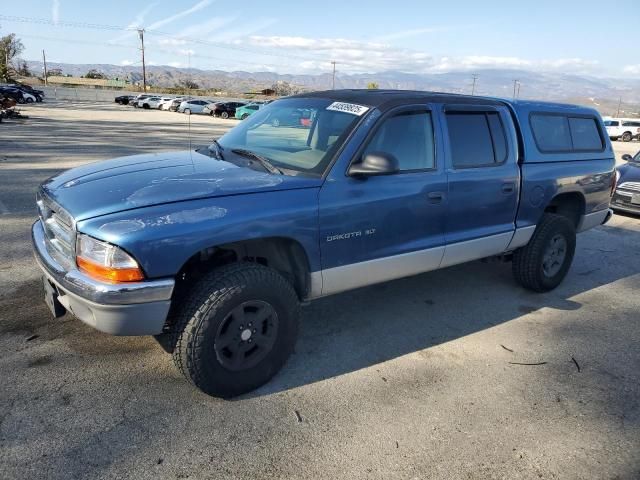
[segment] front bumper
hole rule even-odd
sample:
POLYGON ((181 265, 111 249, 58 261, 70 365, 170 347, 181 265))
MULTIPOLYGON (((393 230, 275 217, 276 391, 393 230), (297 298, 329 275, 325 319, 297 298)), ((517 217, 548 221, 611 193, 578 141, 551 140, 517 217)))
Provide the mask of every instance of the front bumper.
POLYGON ((58 300, 64 307, 68 311, 85 323, 103 332, 115 335, 153 335, 161 333, 168 313, 175 282, 172 278, 132 283, 112 284, 99 282, 87 276, 75 268, 66 269, 48 252, 45 234, 41 221, 37 220, 32 227, 32 239, 35 257, 46 278, 55 288, 58 294, 58 300))
POLYGON ((640 205, 631 203, 633 192, 621 191, 616 191, 612 199, 611 204, 611 208, 624 212, 636 214, 640 214, 640 205))

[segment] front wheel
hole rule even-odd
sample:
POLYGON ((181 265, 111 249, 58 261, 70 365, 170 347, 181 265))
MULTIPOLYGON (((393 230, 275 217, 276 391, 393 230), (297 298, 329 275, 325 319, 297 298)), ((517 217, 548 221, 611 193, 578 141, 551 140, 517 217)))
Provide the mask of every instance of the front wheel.
POLYGON ((185 109, 184 112, 187 115, 191 115, 191 110, 189 109, 185 109))
POLYGON ((32 103, 35 101, 31 98, 27 98, 26 101, 26 103, 32 103))
POLYGON ((569 219, 561 215, 546 213, 542 218, 528 244, 514 252, 512 270, 516 281, 526 288, 538 292, 544 292, 549 291, 557 287, 565 277, 571 265, 574 256, 576 243, 576 234, 575 227, 569 219))
POLYGON ((241 115, 241 120, 246 120, 244 119, 248 118, 249 114, 245 113, 241 115))
POLYGON ((223 119, 228 119, 229 117, 229 116, 228 112, 224 111, 220 114, 220 117, 223 119))
POLYGON ((628 142, 632 140, 632 134, 629 132, 625 132, 624 134, 623 132, 622 138, 621 136, 623 142, 628 142))
POLYGON ((213 271, 201 279, 176 312, 173 330, 173 356, 175 365, 190 382, 209 395, 227 398, 251 391, 267 382, 281 369, 293 350, 297 336, 299 309, 298 298, 291 284, 275 270, 256 264, 241 263, 227 266, 213 271))

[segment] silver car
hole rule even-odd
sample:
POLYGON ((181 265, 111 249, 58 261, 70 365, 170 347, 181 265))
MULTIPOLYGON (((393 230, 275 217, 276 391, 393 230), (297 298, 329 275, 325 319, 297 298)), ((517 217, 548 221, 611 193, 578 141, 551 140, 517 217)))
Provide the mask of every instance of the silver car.
POLYGON ((188 114, 188 115, 192 114, 202 114, 205 106, 214 102, 207 100, 192 99, 192 100, 183 101, 178 108, 178 112, 188 114))

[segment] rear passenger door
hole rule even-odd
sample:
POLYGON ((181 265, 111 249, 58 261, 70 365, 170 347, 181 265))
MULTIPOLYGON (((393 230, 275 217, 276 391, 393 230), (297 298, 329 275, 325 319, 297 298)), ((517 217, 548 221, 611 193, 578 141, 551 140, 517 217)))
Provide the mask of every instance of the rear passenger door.
POLYGON ((506 249, 514 232, 520 185, 520 171, 517 162, 517 143, 512 121, 506 107, 474 105, 445 105, 442 112, 447 158, 448 190, 448 208, 445 226, 446 247, 442 267, 501 253, 506 249))

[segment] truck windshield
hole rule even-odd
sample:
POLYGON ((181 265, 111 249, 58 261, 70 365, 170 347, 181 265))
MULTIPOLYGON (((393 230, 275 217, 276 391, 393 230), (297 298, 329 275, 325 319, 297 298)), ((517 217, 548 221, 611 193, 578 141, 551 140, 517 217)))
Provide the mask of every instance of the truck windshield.
POLYGON ((218 146, 222 147, 226 158, 229 152, 236 150, 248 151, 261 156, 286 173, 303 174, 321 176, 328 166, 334 154, 338 150, 358 121, 360 116, 342 111, 326 109, 332 104, 331 100, 315 98, 293 98, 275 101, 257 110, 218 140, 218 146))

